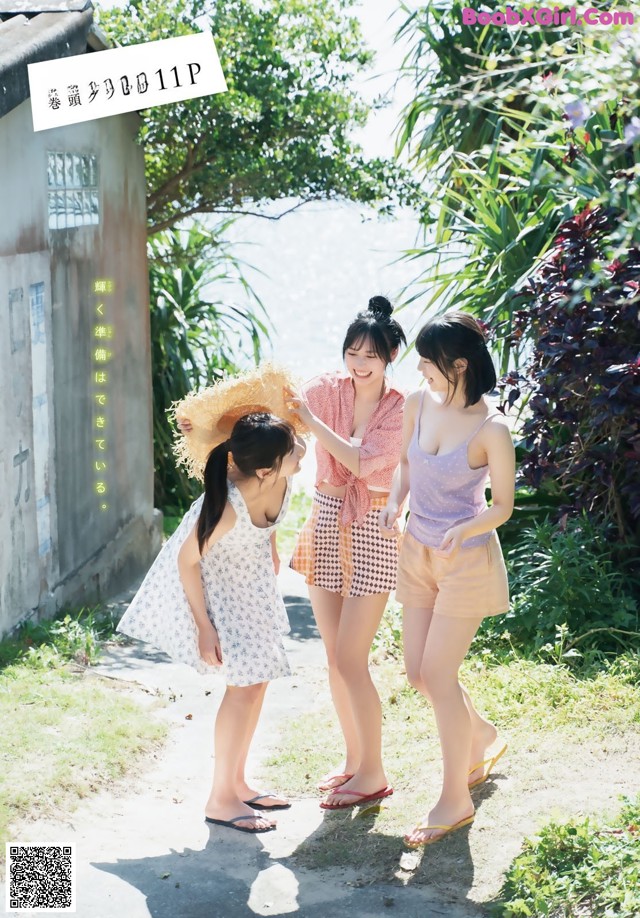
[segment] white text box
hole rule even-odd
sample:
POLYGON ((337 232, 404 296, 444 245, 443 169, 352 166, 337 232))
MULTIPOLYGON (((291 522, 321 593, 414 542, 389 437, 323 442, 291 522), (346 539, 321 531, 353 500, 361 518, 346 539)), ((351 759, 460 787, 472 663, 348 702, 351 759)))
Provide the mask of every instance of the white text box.
POLYGON ((212 34, 203 32, 195 34, 80 55, 28 65, 34 131, 42 130, 222 92, 227 90, 212 34))

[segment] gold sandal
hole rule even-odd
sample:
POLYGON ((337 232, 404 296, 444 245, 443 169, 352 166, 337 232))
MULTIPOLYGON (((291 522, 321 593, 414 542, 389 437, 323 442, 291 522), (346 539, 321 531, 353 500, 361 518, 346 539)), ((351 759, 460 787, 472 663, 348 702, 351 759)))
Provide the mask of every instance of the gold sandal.
POLYGON ((482 761, 469 770, 468 774, 470 775, 479 768, 488 765, 488 767, 481 777, 477 779, 467 786, 471 789, 485 782, 494 768, 496 764, 501 757, 507 750, 507 744, 505 744, 499 752, 494 756, 482 761))
POLYGON ((410 841, 405 834, 404 840, 407 846, 415 848, 432 844, 439 841, 448 834, 472 823, 475 818, 475 814, 451 825, 435 825, 419 826, 412 831, 427 831, 435 829, 442 830, 440 835, 417 842, 410 841))

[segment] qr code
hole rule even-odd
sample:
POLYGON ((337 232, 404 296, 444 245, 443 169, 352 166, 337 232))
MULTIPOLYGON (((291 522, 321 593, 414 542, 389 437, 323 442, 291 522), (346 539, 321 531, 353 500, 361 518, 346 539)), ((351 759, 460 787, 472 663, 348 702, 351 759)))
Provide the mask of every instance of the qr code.
POLYGON ((22 910, 53 911, 75 912, 75 844, 54 846, 24 846, 7 844, 7 912, 22 910))

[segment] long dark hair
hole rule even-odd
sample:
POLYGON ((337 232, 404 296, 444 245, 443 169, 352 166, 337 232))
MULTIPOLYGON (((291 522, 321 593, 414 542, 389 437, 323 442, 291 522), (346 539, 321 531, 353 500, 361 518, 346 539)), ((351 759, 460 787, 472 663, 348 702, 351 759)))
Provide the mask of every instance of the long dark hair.
POLYGON ((459 383, 460 377, 454 364, 457 359, 465 358, 467 362, 467 368, 464 375, 465 395, 465 407, 476 404, 483 394, 490 392, 496 387, 496 372, 486 344, 485 334, 481 326, 473 316, 461 311, 449 311, 441 316, 431 319, 418 333, 415 344, 418 354, 425 359, 432 361, 446 378, 455 393, 459 383))
POLYGON ((402 344, 406 345, 406 339, 404 331, 398 322, 391 318, 393 307, 389 300, 382 296, 373 296, 369 301, 367 310, 359 313, 347 329, 342 351, 343 358, 349 348, 360 345, 365 339, 369 338, 375 354, 388 366, 392 361, 392 352, 402 344))
POLYGON ((268 468, 278 473, 285 456, 292 452, 295 446, 295 431, 289 423, 267 412, 256 412, 242 417, 235 423, 230 438, 214 448, 209 454, 204 472, 204 498, 197 526, 198 545, 201 554, 207 540, 222 517, 228 494, 227 480, 228 458, 230 452, 237 469, 248 478, 254 475, 257 469, 268 468))

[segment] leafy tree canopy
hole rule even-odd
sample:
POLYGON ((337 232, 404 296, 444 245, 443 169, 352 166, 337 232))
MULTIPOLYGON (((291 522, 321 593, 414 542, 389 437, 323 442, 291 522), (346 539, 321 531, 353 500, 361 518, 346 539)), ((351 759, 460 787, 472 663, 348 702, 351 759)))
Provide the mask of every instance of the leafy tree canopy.
MULTIPOLYGON (((434 0, 408 12, 400 33, 413 47, 405 62, 405 74, 415 82, 415 96, 406 109, 398 138, 399 147, 409 153, 417 171, 424 176, 431 216, 426 225, 424 242, 406 254, 423 268, 413 283, 413 299, 422 298, 425 310, 468 309, 493 325, 502 373, 526 360, 538 333, 534 325, 520 326, 516 337, 513 315, 522 305, 519 295, 551 245, 559 226, 589 204, 613 209, 618 215, 607 235, 608 258, 623 257, 640 242, 640 211, 638 207, 640 160, 639 26, 583 29, 566 25, 515 29, 493 25, 464 25, 461 0, 434 0)), ((503 17, 505 5, 493 0, 482 3, 483 16, 503 17)), ((598 0, 599 15, 612 16, 598 0)))
POLYGON ((303 202, 320 199, 344 199, 391 209, 393 203, 415 204, 419 192, 406 173, 391 161, 364 158, 361 148, 352 139, 353 130, 365 124, 370 109, 351 87, 354 76, 371 64, 372 53, 364 47, 358 20, 350 12, 356 0, 217 0, 213 5, 206 0, 129 0, 125 8, 99 12, 99 24, 113 41, 127 45, 193 33, 206 22, 212 31, 229 91, 147 110, 141 130, 147 166, 149 234, 172 226, 186 217, 207 213, 245 213, 253 204, 295 197, 303 202))
POLYGON ((177 513, 184 512, 202 490, 202 484, 190 480, 184 469, 177 466, 172 452, 173 436, 166 414, 173 402, 181 399, 193 389, 213 384, 227 373, 238 373, 240 357, 250 350, 257 365, 260 359, 262 342, 269 337, 268 318, 265 310, 246 279, 245 270, 251 266, 240 260, 225 237, 229 224, 236 218, 228 218, 217 226, 215 232, 194 224, 187 230, 169 230, 158 233, 149 241, 154 450, 155 462, 154 500, 156 505, 177 513), (229 301, 224 285, 242 285, 247 295, 245 305, 241 308, 229 301))

